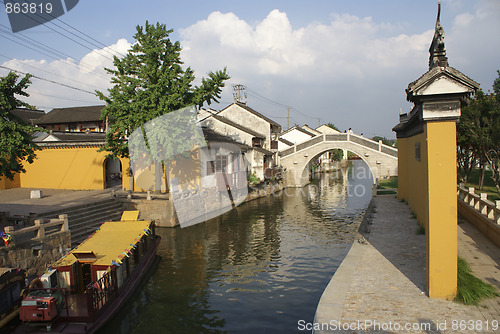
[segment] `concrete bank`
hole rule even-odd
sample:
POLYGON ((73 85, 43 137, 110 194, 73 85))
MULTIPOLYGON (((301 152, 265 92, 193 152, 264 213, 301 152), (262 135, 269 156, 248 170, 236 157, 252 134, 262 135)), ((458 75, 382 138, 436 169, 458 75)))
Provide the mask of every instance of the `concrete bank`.
MULTIPOLYGON (((102 190, 77 191, 71 190, 49 189, 41 189, 42 198, 34 199, 30 199, 30 193, 33 188, 14 188, 16 189, 0 190, 0 212, 5 212, 12 216, 28 216, 32 214, 40 215, 46 212, 67 208, 87 203, 95 202, 111 198, 112 194, 119 195, 115 198, 125 203, 125 209, 130 210, 140 210, 141 214, 140 218, 154 219, 158 226, 167 227, 173 227, 178 225, 173 214, 173 206, 170 198, 170 194, 152 195, 152 200, 146 200, 146 194, 133 194, 131 199, 127 198, 127 192, 122 191, 117 188, 113 188, 102 190)), ((259 186, 250 188, 247 196, 245 202, 270 195, 282 191, 283 187, 283 183, 277 183, 273 184, 263 184, 259 186)))
MULTIPOLYGON (((374 208, 370 210, 373 216, 368 226, 370 233, 360 240, 353 243, 351 249, 325 290, 319 302, 314 323, 310 326, 315 328, 315 333, 449 333, 500 333, 492 328, 492 320, 500 320, 500 298, 485 301, 483 306, 467 306, 449 301, 428 298, 425 292, 425 235, 416 234, 417 222, 411 217, 409 206, 390 195, 373 198, 374 208), (465 320, 470 327, 462 330, 458 326, 465 324, 465 320)), ((480 234, 472 233, 473 227, 464 221, 458 228, 459 254, 467 254, 467 258, 476 276, 494 284, 499 281, 500 253, 497 247, 480 234), (483 264, 479 271, 472 263, 479 261, 483 264), (486 252, 483 245, 488 245, 490 251, 486 252)))

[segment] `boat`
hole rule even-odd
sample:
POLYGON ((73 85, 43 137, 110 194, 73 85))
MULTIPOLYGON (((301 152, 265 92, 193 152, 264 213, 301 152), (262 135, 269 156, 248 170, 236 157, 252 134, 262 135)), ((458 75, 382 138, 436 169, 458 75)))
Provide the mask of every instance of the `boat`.
POLYGON ((103 223, 92 235, 62 258, 51 265, 43 275, 32 281, 26 290, 19 311, 19 316, 22 324, 16 328, 16 333, 94 333, 109 321, 131 295, 153 264, 161 238, 156 235, 154 221, 138 220, 139 211, 125 211, 120 221, 111 221, 103 223))
POLYGON ((21 292, 25 286, 25 271, 18 268, 5 268, 1 267, 0 272, 0 332, 4 331, 7 328, 18 318, 19 309, 22 299, 21 292))

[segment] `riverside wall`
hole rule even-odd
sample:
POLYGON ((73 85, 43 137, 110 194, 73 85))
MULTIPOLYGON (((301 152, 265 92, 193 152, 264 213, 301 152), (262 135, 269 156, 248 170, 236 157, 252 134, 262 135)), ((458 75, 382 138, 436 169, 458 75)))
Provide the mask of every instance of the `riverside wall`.
MULTIPOLYGON (((175 198, 177 208, 181 207, 200 209, 204 212, 209 212, 208 207, 217 205, 214 203, 220 200, 218 195, 216 196, 212 194, 205 196, 203 201, 198 201, 195 199, 203 194, 194 193, 181 195, 175 194, 162 195, 160 196, 150 195, 150 198, 124 198, 117 198, 124 203, 125 210, 140 210, 140 218, 145 218, 155 220, 156 225, 160 227, 175 227, 179 225, 179 220, 178 213, 174 210, 174 206, 170 196, 180 196, 175 198), (204 206, 203 208, 193 207, 194 203, 204 206)), ((258 185, 249 187, 247 197, 240 203, 244 203, 259 198, 268 196, 281 191, 284 187, 282 182, 268 184, 262 183, 258 185)), ((196 210, 183 210, 181 219, 187 220, 196 218, 196 210)))

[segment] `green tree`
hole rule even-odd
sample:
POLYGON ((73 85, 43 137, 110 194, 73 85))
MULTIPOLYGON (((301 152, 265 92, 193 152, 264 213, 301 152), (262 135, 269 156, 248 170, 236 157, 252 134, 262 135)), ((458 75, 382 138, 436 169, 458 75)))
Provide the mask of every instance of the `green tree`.
POLYGON ((328 126, 335 130, 339 131, 340 133, 340 130, 336 127, 334 123, 330 122, 326 125, 328 126))
POLYGON ((13 179, 15 173, 24 173, 23 161, 25 161, 31 164, 36 157, 35 151, 39 148, 33 141, 33 133, 40 130, 40 129, 25 123, 20 119, 14 116, 11 112, 14 108, 23 107, 33 109, 33 107, 15 97, 18 96, 30 96, 25 90, 31 82, 29 73, 18 82, 19 76, 11 71, 6 77, 0 77, 0 177, 4 176, 11 180, 13 179))
POLYGON ((500 95, 500 70, 497 71, 499 77, 494 80, 493 87, 494 92, 497 96, 500 95))
POLYGON ((480 173, 479 188, 482 189, 484 182, 484 168, 487 163, 493 168, 493 179, 498 189, 498 183, 500 179, 495 171, 495 167, 498 163, 497 159, 500 152, 500 107, 495 94, 485 94, 483 91, 479 90, 474 98, 462 110, 462 114, 459 122, 457 125, 457 159, 459 171, 459 175, 462 181, 466 182, 471 170, 478 162, 480 166, 480 173))
POLYGON ((375 136, 371 139, 378 142, 380 139, 384 145, 392 146, 393 144, 394 143, 390 141, 390 140, 385 137, 379 136, 375 136))
POLYGON ((114 57, 114 69, 105 69, 113 75, 112 82, 113 86, 109 91, 107 96, 101 92, 97 91, 99 98, 107 103, 102 110, 101 115, 102 120, 111 119, 112 123, 107 133, 106 143, 103 149, 109 151, 111 156, 129 157, 129 150, 127 138, 135 129, 142 128, 145 123, 158 117, 179 109, 189 106, 201 106, 205 103, 209 104, 219 98, 225 80, 229 79, 226 69, 208 73, 208 78, 202 78, 200 87, 192 84, 195 78, 193 70, 189 67, 183 69, 180 55, 181 47, 179 42, 172 42, 169 37, 173 30, 167 30, 165 25, 159 23, 153 25, 146 22, 145 27, 137 26, 137 31, 134 36, 135 42, 122 59, 114 57))

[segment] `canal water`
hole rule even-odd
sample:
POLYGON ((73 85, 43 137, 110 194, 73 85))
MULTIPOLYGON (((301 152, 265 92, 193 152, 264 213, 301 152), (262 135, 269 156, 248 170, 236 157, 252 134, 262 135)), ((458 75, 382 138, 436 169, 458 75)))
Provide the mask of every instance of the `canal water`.
POLYGON ((187 228, 156 229, 163 239, 158 253, 161 257, 149 278, 120 312, 101 332, 110 333, 297 333, 299 321, 312 322, 318 302, 324 289, 347 253, 354 239, 358 226, 371 197, 371 175, 365 163, 358 159, 344 172, 324 173, 305 188, 288 188, 279 195, 259 199, 246 203, 219 217, 187 228))

